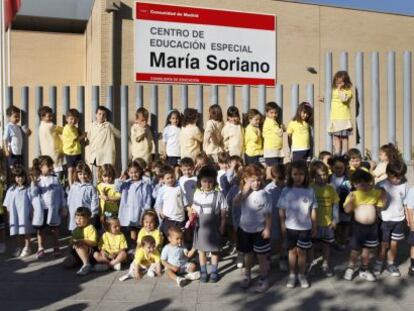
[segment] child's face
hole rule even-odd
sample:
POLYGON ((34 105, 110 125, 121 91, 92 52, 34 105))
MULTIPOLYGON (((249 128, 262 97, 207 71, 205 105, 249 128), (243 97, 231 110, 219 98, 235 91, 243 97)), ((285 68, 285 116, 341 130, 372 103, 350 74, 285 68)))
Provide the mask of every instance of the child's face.
POLYGON ((261 188, 261 183, 262 185, 261 179, 257 176, 252 176, 250 177, 245 179, 245 183, 250 185, 251 190, 256 191, 260 190, 261 188))
POLYGON ((86 173, 82 171, 78 171, 80 172, 77 172, 77 176, 80 182, 82 183, 86 183, 90 181, 89 178, 90 176, 86 173))
POLYGON ((208 177, 205 177, 201 178, 201 187, 203 191, 209 191, 213 190, 215 184, 215 180, 212 178, 208 177))
POLYGON ((225 171, 229 168, 229 164, 227 163, 219 163, 221 162, 218 163, 220 170, 224 170, 225 171))
POLYGON ((193 176, 194 168, 195 167, 189 166, 182 166, 181 169, 183 176, 189 177, 193 176))
POLYGON ((344 82, 342 78, 337 78, 335 81, 336 88, 341 89, 343 88, 344 84, 344 82))
POLYGON ((102 176, 102 178, 103 182, 107 184, 111 184, 113 182, 113 178, 111 176, 106 175, 102 176))
POLYGON ((136 117, 136 123, 141 126, 143 127, 147 126, 148 122, 148 121, 142 114, 138 114, 136 117))
POLYGON ((106 111, 102 110, 98 110, 96 113, 96 121, 99 123, 105 123, 103 122, 107 121, 107 115, 106 111))
POLYGON ((301 187, 304 183, 305 179, 305 174, 302 170, 295 168, 293 168, 291 174, 291 175, 293 182, 293 186, 297 187, 301 187))
POLYGON ((24 176, 16 176, 15 179, 15 181, 18 186, 22 186, 25 182, 25 180, 24 176))
POLYGON ((306 121, 308 120, 309 116, 309 115, 306 111, 302 110, 300 113, 301 120, 306 121))
POLYGON ((349 165, 353 168, 357 169, 358 168, 361 166, 361 158, 357 157, 352 157, 349 161, 349 165))
POLYGON ((78 122, 78 119, 76 117, 72 116, 67 116, 66 118, 67 124, 71 126, 75 126, 78 122))
POLYGON ((8 119, 10 123, 17 124, 20 122, 20 114, 18 113, 14 113, 10 115, 8 119))
POLYGON ((118 234, 122 231, 119 230, 121 230, 120 225, 118 221, 111 221, 110 226, 110 232, 113 234, 118 234))
POLYGON ((266 117, 267 117, 274 120, 278 117, 278 114, 276 109, 270 109, 270 110, 266 112, 266 117))
POLYGON ((42 175, 46 175, 50 174, 53 170, 53 166, 49 166, 45 164, 41 166, 40 169, 42 175))
POLYGON ((154 253, 154 252, 156 248, 155 244, 151 244, 147 243, 142 246, 144 250, 144 251, 146 254, 150 254, 154 253))
POLYGON ((344 175, 345 173, 345 164, 339 161, 338 161, 334 163, 333 168, 333 173, 334 175, 339 177, 344 175))
POLYGON ((42 116, 42 121, 49 123, 53 121, 53 114, 51 113, 47 113, 42 116))
POLYGON ((207 164, 204 158, 199 158, 201 159, 196 159, 196 166, 199 170, 200 169, 205 166, 207 165, 207 164))
POLYGON ((318 184, 326 184, 328 180, 328 175, 326 171, 322 169, 318 169, 317 171, 316 169, 315 182, 318 184))
POLYGON ((81 216, 75 215, 75 222, 77 226, 77 227, 81 227, 82 228, 87 226, 89 222, 89 218, 85 216, 81 216))
POLYGON ((138 169, 134 167, 130 167, 132 168, 129 168, 128 173, 129 177, 132 181, 136 181, 140 180, 140 173, 138 169))
POLYGON ((170 233, 169 234, 168 239, 171 245, 176 246, 181 246, 183 241, 183 234, 181 233, 172 232, 170 233))
POLYGON ((250 118, 250 124, 255 127, 259 127, 260 125, 261 118, 260 115, 258 115, 254 116, 251 120, 250 118))
POLYGON ((165 174, 163 180, 165 185, 166 185, 170 187, 174 186, 176 180, 175 179, 175 175, 172 173, 167 173, 169 174, 165 174))
POLYGON ((234 116, 232 117, 228 117, 228 121, 233 124, 237 125, 240 124, 240 117, 238 116, 234 116))
POLYGON ((379 152, 379 160, 382 162, 388 162, 389 159, 388 158, 385 152, 381 150, 379 152))
POLYGON ((169 120, 171 125, 177 126, 178 125, 178 121, 179 121, 178 117, 175 113, 173 114, 172 114, 169 120))
POLYGON ((154 216, 150 216, 148 215, 144 217, 143 221, 143 225, 147 232, 151 232, 151 231, 155 230, 156 224, 155 219, 154 221, 154 216))
POLYGON ((363 191, 367 191, 370 190, 371 186, 371 183, 367 182, 358 182, 360 183, 355 183, 354 186, 357 190, 363 191))
POLYGON ((391 175, 388 175, 387 178, 390 183, 394 185, 400 185, 402 183, 403 177, 391 175))

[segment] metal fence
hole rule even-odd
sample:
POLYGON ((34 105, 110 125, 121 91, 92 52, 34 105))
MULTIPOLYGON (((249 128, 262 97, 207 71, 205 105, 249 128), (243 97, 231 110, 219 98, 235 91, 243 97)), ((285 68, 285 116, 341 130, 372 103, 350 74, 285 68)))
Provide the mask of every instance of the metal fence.
MULTIPOLYGON (((88 90, 83 86, 78 86, 75 92, 68 86, 62 87, 60 100, 58 100, 58 88, 54 86, 49 88, 39 87, 34 87, 34 110, 30 109, 37 112, 42 105, 49 105, 55 113, 59 110, 62 117, 57 123, 64 123, 63 117, 71 107, 78 109, 81 114, 79 127, 83 131, 86 122, 92 121, 103 93, 107 94, 105 106, 112 112, 115 124, 119 125, 122 133, 120 152, 122 168, 126 168, 128 160, 129 119, 128 115, 137 108, 144 106, 144 102, 151 114, 151 125, 154 135, 156 149, 158 153, 158 134, 160 126, 160 106, 166 113, 174 108, 183 110, 189 106, 189 88, 194 88, 195 97, 194 104, 196 108, 202 116, 204 109, 204 100, 207 92, 210 104, 220 104, 230 106, 239 105, 242 112, 247 112, 252 105, 251 96, 252 87, 246 86, 237 87, 230 85, 226 86, 184 85, 173 86, 169 85, 144 85, 137 84, 133 86, 121 85, 118 90, 111 86, 104 88, 93 86, 88 90), (219 88, 226 88, 225 103, 219 101, 224 97, 219 95, 219 88), (173 91, 179 88, 179 100, 173 100, 173 91), (85 90, 89 92, 88 97, 90 104, 85 108, 85 90), (114 92, 119 92, 119 103, 114 101, 114 92), (236 103, 236 92, 240 92, 241 102, 236 103), (44 92, 48 92, 48 103, 44 102, 44 92), (165 101, 161 103, 159 99, 161 92, 165 101), (76 97, 76 106, 73 102, 72 97, 76 97), (132 93, 131 88, 135 88, 132 93)), ((366 140, 370 134, 372 158, 377 161, 380 144, 380 115, 385 113, 387 117, 387 136, 385 140, 393 143, 397 143, 396 122, 397 101, 396 52, 387 52, 386 91, 387 90, 386 111, 381 111, 380 102, 380 64, 378 52, 366 53, 356 52, 354 62, 355 100, 357 108, 356 117, 356 126, 360 138, 356 145, 364 154, 366 147, 366 140), (370 87, 365 87, 364 60, 370 58, 369 73, 370 87), (364 112, 366 107, 370 108, 371 114, 370 118, 371 128, 366 130, 365 122, 367 117, 364 112), (366 103, 365 98, 369 94, 371 101, 366 103)), ((257 86, 257 108, 264 113, 266 101, 275 101, 284 113, 285 119, 292 117, 301 99, 315 105, 315 89, 314 84, 301 85, 307 95, 300 97, 299 91, 301 87, 297 84, 290 85, 290 94, 284 95, 284 84, 277 84, 274 88, 270 89, 263 86, 257 86), (285 97, 290 97, 290 107, 286 102, 285 97)), ((412 53, 406 50, 403 54, 402 62, 403 133, 401 150, 404 158, 408 163, 412 159, 412 53)), ((326 99, 323 107, 324 117, 318 116, 322 121, 315 125, 314 135, 316 139, 320 135, 324 135, 325 150, 332 150, 332 141, 326 130, 329 122, 332 78, 334 73, 333 68, 333 53, 329 52, 324 55, 324 89, 323 94, 326 99)), ((22 110, 22 125, 29 125, 34 131, 31 156, 37 156, 39 152, 39 144, 38 129, 40 121, 38 117, 29 115, 29 91, 29 87, 20 87, 20 104, 16 105, 22 110)), ((341 52, 339 56, 339 70, 349 70, 349 58, 347 52, 341 52)), ((19 90, 9 87, 6 95, 6 107, 14 104, 14 97, 19 90)), ((27 144, 25 144, 25 155, 27 160, 29 156, 27 144)))

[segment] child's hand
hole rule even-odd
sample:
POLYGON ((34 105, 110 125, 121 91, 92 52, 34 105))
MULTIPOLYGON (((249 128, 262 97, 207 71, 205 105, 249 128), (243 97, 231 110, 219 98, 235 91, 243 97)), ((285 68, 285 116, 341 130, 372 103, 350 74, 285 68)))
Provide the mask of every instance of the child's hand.
POLYGON ((335 230, 337 226, 336 222, 332 222, 330 226, 333 230, 335 230))
POLYGON ((61 217, 67 217, 68 215, 68 209, 65 207, 61 207, 59 210, 59 215, 60 213, 61 217))
POLYGON ((125 170, 125 171, 121 173, 120 180, 124 181, 128 179, 129 177, 128 170, 125 170))
POLYGON ((269 229, 267 228, 266 228, 262 231, 262 235, 261 233, 263 239, 270 239, 271 235, 271 233, 269 229))
POLYGON ((26 134, 28 136, 30 136, 32 133, 32 131, 28 128, 27 127, 26 134))

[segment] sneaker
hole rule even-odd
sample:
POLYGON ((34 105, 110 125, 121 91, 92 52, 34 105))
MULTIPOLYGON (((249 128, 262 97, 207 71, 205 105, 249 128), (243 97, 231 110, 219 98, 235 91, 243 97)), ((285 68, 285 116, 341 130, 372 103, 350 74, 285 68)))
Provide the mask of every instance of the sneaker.
POLYGON ((332 277, 333 275, 333 273, 331 269, 327 263, 323 263, 321 267, 322 271, 326 277, 332 277))
POLYGON ((381 275, 383 268, 383 262, 380 261, 376 261, 374 266, 373 268, 373 272, 375 276, 377 276, 381 275))
POLYGON ((344 277, 345 280, 352 281, 354 273, 354 269, 350 268, 347 268, 345 272, 344 277))
POLYGON ((84 265, 78 270, 76 274, 80 276, 86 275, 91 272, 92 268, 90 264, 85 264, 87 265, 84 265))
POLYGON ((12 254, 13 257, 20 257, 20 256, 22 252, 22 248, 19 247, 18 246, 12 254))
POLYGON ((408 275, 410 276, 414 276, 414 266, 410 266, 408 270, 408 275))
POLYGON ((309 288, 310 286, 310 285, 308 281, 306 276, 304 275, 299 275, 298 278, 299 283, 302 289, 303 288, 309 288))
POLYGON ((242 269, 244 265, 244 254, 242 253, 238 253, 236 262, 238 263, 236 265, 238 269, 242 269))
POLYGON ((213 271, 215 272, 211 272, 209 279, 210 282, 215 283, 219 281, 220 277, 220 276, 217 271, 213 271))
POLYGON ((294 288, 296 284, 296 275, 292 274, 289 274, 288 279, 286 285, 287 288, 294 288))
POLYGON ((4 254, 6 251, 6 244, 4 243, 0 243, 0 254, 4 254))
POLYGON ((260 278, 260 281, 259 279, 258 283, 255 288, 255 292, 260 293, 262 293, 266 292, 269 287, 269 282, 267 278, 260 278))
POLYGON ((32 252, 30 248, 31 247, 24 247, 20 254, 20 257, 23 258, 29 256, 32 252))
POLYGON ((45 253, 44 249, 39 249, 36 254, 37 259, 41 259, 45 257, 45 253))
POLYGON ((153 270, 155 269, 149 268, 146 273, 147 276, 151 278, 155 278, 156 274, 157 273, 153 270))
POLYGON ((122 282, 127 280, 133 278, 133 275, 129 273, 127 274, 126 274, 120 277, 119 280, 120 281, 122 282))
POLYGON ((396 277, 400 277, 401 275, 401 274, 397 266, 393 264, 391 264, 387 266, 387 270, 390 274, 391 276, 396 277))
POLYGON ((209 282, 208 281, 208 274, 205 272, 201 272, 200 277, 200 282, 205 283, 209 282))
POLYGON ((368 269, 367 269, 363 271, 360 271, 359 273, 359 277, 366 280, 370 282, 375 282, 376 280, 376 278, 372 272, 368 269))
POLYGON ((99 272, 103 272, 109 270, 109 266, 106 264, 96 264, 94 267, 94 271, 99 272))
POLYGON ((176 282, 179 287, 181 287, 185 286, 186 282, 186 279, 181 277, 176 277, 176 282))
POLYGON ((279 260, 279 270, 282 272, 287 272, 288 270, 288 266, 287 259, 285 257, 281 257, 279 260))
POLYGON ((194 271, 196 272, 191 272, 187 273, 184 277, 185 277, 185 279, 192 281, 200 279, 200 272, 198 271, 194 271))
POLYGON ((245 276, 245 277, 241 283, 240 286, 242 289, 246 289, 250 287, 251 282, 251 278, 249 276, 245 276))
POLYGON ((115 264, 112 268, 114 269, 112 270, 119 271, 121 270, 121 263, 119 263, 115 264))

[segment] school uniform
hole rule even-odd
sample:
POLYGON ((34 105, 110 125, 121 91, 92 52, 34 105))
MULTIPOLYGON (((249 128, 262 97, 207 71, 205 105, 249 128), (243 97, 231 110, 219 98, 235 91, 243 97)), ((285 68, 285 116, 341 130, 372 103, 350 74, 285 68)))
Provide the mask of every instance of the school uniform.
POLYGON ((280 225, 280 220, 279 211, 277 205, 283 187, 279 187, 273 182, 272 182, 267 185, 264 189, 269 195, 271 199, 272 215, 272 239, 276 240, 280 240, 281 238, 280 225))
POLYGON ((167 163, 172 166, 175 166, 179 164, 180 156, 180 133, 181 129, 178 127, 174 125, 168 124, 164 129, 162 134, 162 138, 165 145, 166 150, 165 150, 167 158, 167 163))
POLYGON ((208 120, 205 127, 203 141, 203 149, 207 155, 211 157, 216 161, 218 160, 217 157, 218 153, 223 151, 223 138, 221 133, 223 126, 223 122, 212 120, 208 120))
POLYGON ((283 164, 283 156, 284 158, 283 149, 283 130, 277 121, 273 119, 266 117, 264 122, 262 131, 263 133, 263 149, 265 161, 267 166, 273 166, 279 164, 283 164))
POLYGON ((352 118, 350 106, 353 94, 351 89, 340 89, 334 88, 332 91, 331 109, 330 118, 330 123, 328 129, 328 133, 335 136, 345 137, 349 136, 352 132, 352 128, 353 126, 351 120, 352 118))
POLYGON ((150 157, 153 150, 153 137, 151 132, 151 128, 148 126, 143 127, 137 124, 132 124, 130 131, 130 150, 133 160, 138 158, 142 158, 144 160, 148 163, 150 157))
POLYGON ((293 120, 289 122, 287 130, 287 134, 291 136, 292 145, 291 143, 292 161, 303 160, 307 160, 307 158, 311 157, 311 132, 310 134, 311 129, 310 125, 305 121, 300 122, 293 120))
POLYGON ((180 153, 181 159, 187 157, 192 158, 194 161, 196 157, 201 151, 201 144, 203 141, 203 135, 199 128, 194 124, 189 124, 182 128, 181 127, 180 136, 180 153))
POLYGON ((181 176, 178 182, 182 191, 184 195, 184 201, 186 205, 191 205, 193 201, 194 194, 196 190, 197 186, 197 177, 195 176, 189 177, 185 176, 181 176))
POLYGON ((91 124, 87 133, 87 136, 89 143, 86 150, 88 157, 88 162, 97 166, 100 166, 104 164, 110 164, 115 165, 116 152, 115 143, 115 138, 120 138, 121 134, 119 130, 115 128, 113 124, 107 121, 100 123, 95 121, 91 124))
POLYGON ((66 124, 63 129, 62 137, 63 151, 65 158, 67 167, 71 168, 76 167, 78 162, 82 161, 81 149, 81 145, 79 139, 79 131, 77 126, 73 125, 66 124))
POLYGON ((263 154, 263 145, 262 134, 260 129, 249 124, 245 130, 244 141, 245 155, 245 159, 246 165, 258 163, 260 158, 263 154))
POLYGON ((23 143, 23 133, 26 133, 21 126, 13 123, 8 123, 4 129, 3 140, 5 140, 8 148, 9 148, 10 152, 9 156, 7 158, 7 163, 8 167, 12 167, 16 165, 21 165, 23 161, 22 155, 23 143))
POLYGON ((40 121, 39 130, 38 134, 39 138, 40 149, 41 155, 47 155, 51 157, 54 162, 55 172, 63 171, 62 164, 63 166, 63 156, 62 141, 60 135, 62 135, 63 129, 62 127, 58 126, 51 122, 40 121))
POLYGON ((236 156, 243 157, 244 151, 244 130, 241 124, 234 124, 227 121, 223 127, 221 135, 222 135, 223 139, 224 151, 228 152, 230 156, 236 156))
POLYGON ((93 217, 97 216, 99 213, 99 199, 95 187, 90 183, 83 183, 75 182, 70 188, 67 200, 67 204, 69 209, 69 230, 73 230, 76 228, 75 217, 75 212, 78 207, 86 207, 90 209, 93 217))

